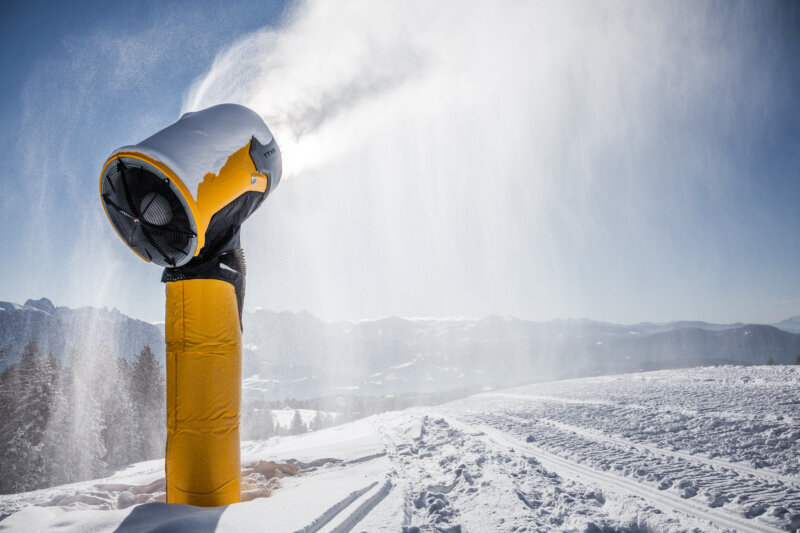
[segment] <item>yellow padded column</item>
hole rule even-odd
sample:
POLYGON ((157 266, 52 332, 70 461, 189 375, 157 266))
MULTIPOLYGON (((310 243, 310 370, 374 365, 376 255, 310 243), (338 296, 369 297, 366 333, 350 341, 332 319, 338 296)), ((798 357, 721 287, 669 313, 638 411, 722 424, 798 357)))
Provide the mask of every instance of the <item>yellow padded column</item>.
POLYGON ((233 285, 219 280, 198 279, 169 282, 166 286, 167 295, 165 333, 166 340, 167 404, 166 482, 167 502, 209 507, 240 502, 240 443, 239 432, 241 397, 241 333, 236 295, 233 285))

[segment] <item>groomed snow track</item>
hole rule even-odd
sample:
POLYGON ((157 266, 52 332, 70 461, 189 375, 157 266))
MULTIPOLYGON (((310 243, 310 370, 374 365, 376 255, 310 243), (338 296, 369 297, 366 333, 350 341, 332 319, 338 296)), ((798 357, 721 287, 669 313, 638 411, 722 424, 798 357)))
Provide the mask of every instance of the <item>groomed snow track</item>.
POLYGON ((676 510, 712 524, 736 531, 753 533, 779 531, 781 530, 760 524, 749 524, 745 518, 739 518, 722 511, 706 508, 681 498, 613 474, 607 474, 559 457, 487 425, 474 426, 450 416, 447 418, 449 423, 460 430, 474 434, 482 433, 495 442, 529 454, 541 462, 544 467, 565 478, 572 479, 584 484, 593 484, 604 490, 609 490, 618 494, 638 496, 665 510, 676 510))

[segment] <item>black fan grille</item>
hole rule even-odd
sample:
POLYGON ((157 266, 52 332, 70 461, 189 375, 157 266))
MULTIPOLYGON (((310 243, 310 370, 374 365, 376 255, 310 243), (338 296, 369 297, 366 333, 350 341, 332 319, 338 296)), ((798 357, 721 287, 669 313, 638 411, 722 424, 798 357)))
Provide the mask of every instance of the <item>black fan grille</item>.
POLYGON ((193 222, 183 204, 170 186, 168 179, 155 169, 134 159, 120 158, 108 165, 103 177, 101 195, 110 220, 126 243, 140 255, 161 266, 174 266, 182 264, 193 253, 196 240, 193 222))

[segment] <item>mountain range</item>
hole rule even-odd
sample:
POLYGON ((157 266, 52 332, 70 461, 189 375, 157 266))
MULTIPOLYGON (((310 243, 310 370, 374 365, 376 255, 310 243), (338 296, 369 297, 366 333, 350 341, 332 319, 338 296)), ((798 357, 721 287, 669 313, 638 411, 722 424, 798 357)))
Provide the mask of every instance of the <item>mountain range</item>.
MULTIPOLYGON (((741 324, 717 324, 689 321, 624 325, 586 320, 559 320, 536 322, 509 317, 489 316, 482 319, 415 319, 392 317, 373 320, 326 322, 306 312, 293 313, 259 310, 243 314, 243 368, 245 396, 271 399, 308 398, 334 394, 383 395, 506 386, 551 379, 658 369, 725 364, 794 364, 800 355, 800 315, 773 325, 741 324)), ((55 307, 46 297, 20 305, 0 301, 0 369, 15 361, 25 343, 34 340, 45 350, 64 360, 72 352, 105 347, 121 357, 132 358, 147 344, 164 360, 163 328, 108 309, 55 307)))
POLYGON ((80 354, 88 350, 108 349, 112 354, 131 360, 148 344, 163 361, 165 351, 163 334, 156 325, 129 317, 114 309, 87 307, 75 309, 61 306, 57 307, 47 298, 28 300, 22 305, 9 302, 0 302, 0 370, 17 360, 24 346, 34 340, 44 354, 52 353, 60 360, 67 360, 72 353, 80 354))

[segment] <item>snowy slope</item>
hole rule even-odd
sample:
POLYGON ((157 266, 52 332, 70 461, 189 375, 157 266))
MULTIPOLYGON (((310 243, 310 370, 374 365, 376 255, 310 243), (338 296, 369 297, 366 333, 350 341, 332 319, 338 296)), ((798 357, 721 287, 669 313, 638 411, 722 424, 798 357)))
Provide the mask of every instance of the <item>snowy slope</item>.
POLYGON ((105 479, 0 498, 0 513, 15 512, 0 522, 0 531, 408 531, 743 531, 780 531, 800 527, 800 367, 778 366, 744 367, 729 366, 630 374, 553 382, 482 394, 441 406, 388 413, 305 435, 242 443, 247 497, 270 495, 216 510, 158 503, 163 496, 162 461, 136 464, 105 479))

